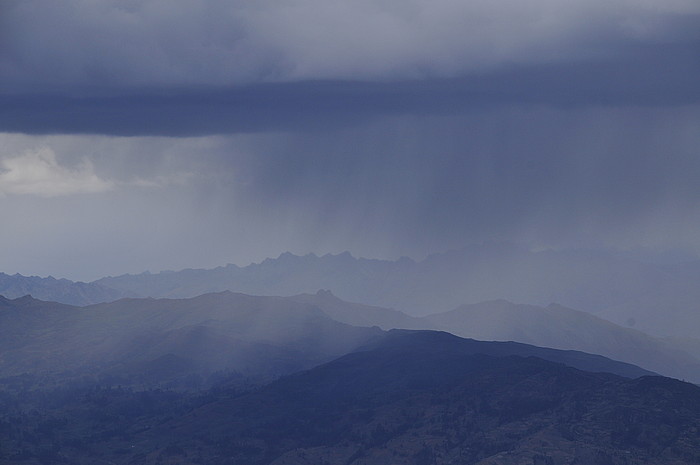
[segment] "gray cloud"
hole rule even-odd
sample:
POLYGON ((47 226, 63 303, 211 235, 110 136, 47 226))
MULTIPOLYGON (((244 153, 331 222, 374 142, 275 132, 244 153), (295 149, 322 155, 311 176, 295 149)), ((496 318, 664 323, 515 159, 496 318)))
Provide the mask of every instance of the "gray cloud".
POLYGON ((683 0, 665 1, 600 0, 465 2, 439 0, 428 3, 421 1, 361 1, 353 2, 314 0, 242 2, 222 2, 209 0, 85 1, 10 0, 3 3, 3 49, 2 70, 11 89, 26 90, 86 87, 126 87, 213 85, 217 86, 264 81, 331 79, 397 79, 456 76, 512 64, 584 61, 597 56, 616 56, 629 44, 698 40, 697 19, 700 9, 696 2, 683 0))
MULTIPOLYGON (((0 232, 0 240, 14 245, 0 263, 0 269, 88 278, 123 272, 250 262, 288 250, 298 253, 351 251, 358 255, 384 257, 415 256, 485 240, 522 241, 539 246, 596 245, 688 245, 699 251, 700 193, 694 174, 699 172, 700 76, 700 5, 689 0, 659 2, 567 0, 472 2, 271 0, 259 2, 169 1, 69 1, 9 0, 0 9, 0 159, 7 161, 44 146, 55 153, 48 180, 97 178, 113 188, 92 195, 44 197, 12 194, 7 182, 0 205, 7 222, 0 232), (78 168, 88 159, 90 170, 78 168)), ((24 164, 24 180, 37 179, 37 166, 24 164)))
POLYGON ((289 130, 328 129, 388 115, 464 113, 502 104, 597 105, 684 105, 700 102, 700 8, 696 2, 681 0, 666 2, 566 0, 482 2, 422 1, 349 2, 316 0, 244 2, 226 2, 185 0, 133 2, 112 0, 52 2, 43 0, 5 1, 0 28, 0 130, 7 132, 177 136, 289 130))
MULTIPOLYGON (((243 253, 237 248, 252 241, 232 218, 235 208, 229 192, 220 189, 222 170, 215 167, 222 155, 222 142, 216 138, 119 138, 99 136, 33 136, 0 134, 0 160, 15 159, 42 147, 53 154, 49 179, 32 185, 36 189, 33 194, 41 193, 56 186, 53 180, 57 177, 75 187, 75 172, 85 158, 91 166, 90 174, 110 182, 111 190, 84 192, 80 195, 38 196, 20 192, 0 196, 0 209, 4 219, 0 234, 0 241, 9 245, 0 262, 0 269, 27 274, 53 275, 81 279, 89 279, 112 273, 139 272, 147 269, 180 268, 191 266, 216 266, 223 260, 246 260, 260 257, 260 249, 243 247, 243 253)), ((33 179, 42 172, 33 165, 24 165, 24 173, 33 179)), ((228 169, 224 176, 229 183, 233 177, 228 169)), ((257 232, 259 238, 267 237, 257 232)))
POLYGON ((293 131, 187 138, 154 137, 58 136, 5 135, 0 142, 9 155, 39 146, 52 147, 61 165, 74 166, 85 156, 91 161, 96 175, 115 183, 114 191, 91 196, 42 199, 13 196, 0 199, 0 207, 10 220, 0 239, 14 245, 0 265, 7 270, 90 278, 104 274, 252 262, 290 250, 296 253, 336 253, 347 249, 361 256, 395 258, 402 255, 420 257, 428 253, 488 240, 522 241, 537 246, 689 246, 700 252, 700 189, 694 174, 700 171, 699 140, 700 106, 554 107, 547 105, 514 105, 487 108, 467 114, 386 116, 320 131, 293 131), (157 188, 139 186, 138 180, 183 179, 187 181, 164 183, 157 188))
POLYGON ((356 124, 364 120, 391 115, 451 115, 478 112, 490 107, 507 105, 600 106, 655 106, 686 105, 700 102, 700 88, 696 85, 700 72, 700 41, 697 47, 682 45, 659 45, 639 51, 622 61, 579 64, 543 65, 511 69, 481 76, 421 81, 375 82, 337 81, 260 84, 228 89, 190 90, 179 92, 158 91, 125 96, 79 97, 64 95, 0 95, 0 129, 8 132, 43 133, 90 133, 97 134, 182 136, 249 132, 319 130, 356 124))
POLYGON ((87 193, 95 193, 107 191, 113 188, 113 183, 102 179, 95 174, 91 162, 84 158, 76 168, 68 168, 60 165, 57 161, 54 151, 49 147, 40 147, 35 150, 29 150, 17 156, 0 159, 0 194, 19 195, 35 195, 45 197, 51 197, 87 193))

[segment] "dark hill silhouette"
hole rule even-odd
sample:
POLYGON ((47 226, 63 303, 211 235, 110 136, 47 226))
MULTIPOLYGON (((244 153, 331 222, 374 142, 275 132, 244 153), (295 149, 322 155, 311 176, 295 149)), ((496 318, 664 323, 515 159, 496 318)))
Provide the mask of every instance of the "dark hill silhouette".
POLYGON ((504 300, 491 301, 461 306, 451 311, 418 318, 390 309, 346 302, 336 297, 329 291, 320 291, 315 294, 305 294, 291 297, 295 300, 315 305, 334 319, 349 324, 380 327, 384 329, 400 328, 409 329, 432 329, 444 331, 463 337, 492 341, 514 341, 538 346, 587 352, 634 364, 661 374, 700 383, 700 360, 683 350, 688 344, 684 341, 662 340, 633 329, 622 327, 587 313, 554 304, 544 307, 512 303, 504 300))
POLYGON ((254 464, 358 464, 402 463, 407 464, 490 463, 691 464, 700 459, 700 443, 696 442, 700 416, 700 387, 661 377, 643 377, 632 380, 608 374, 586 372, 517 352, 523 346, 463 340, 445 333, 393 331, 376 344, 308 371, 286 377, 252 394, 215 401, 142 435, 139 446, 143 464, 153 463, 168 452, 161 445, 164 435, 188 452, 189 459, 214 465, 235 462, 254 464))

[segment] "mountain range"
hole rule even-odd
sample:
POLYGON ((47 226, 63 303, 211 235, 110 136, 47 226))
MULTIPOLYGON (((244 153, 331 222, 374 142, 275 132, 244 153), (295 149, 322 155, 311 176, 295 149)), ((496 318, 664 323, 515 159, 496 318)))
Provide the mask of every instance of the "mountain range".
POLYGON ((214 373, 225 373, 247 379, 269 379, 316 365, 351 351, 382 334, 381 329, 350 326, 331 319, 317 308, 282 298, 259 297, 224 292, 188 299, 123 299, 116 302, 79 307, 40 301, 27 296, 12 300, 0 298, 0 379, 27 374, 42 378, 91 384, 95 382, 152 387, 160 386, 197 387, 214 373))
POLYGON ((258 264, 104 278, 90 283, 0 274, 0 354, 0 464, 110 463, 115 465, 200 464, 350 465, 467 463, 481 465, 552 464, 690 464, 699 462, 700 390, 695 386, 657 374, 700 383, 700 345, 693 329, 698 316, 694 306, 700 269, 695 263, 655 263, 605 253, 533 251, 492 245, 431 256, 421 262, 355 259, 349 253, 322 256, 285 254, 258 264))
POLYGON ((399 310, 413 316, 422 316, 451 310, 462 305, 500 299, 545 307, 552 303, 587 312, 620 325, 634 328, 655 336, 697 339, 697 329, 700 325, 700 261, 665 261, 606 251, 576 250, 550 250, 536 251, 510 244, 486 244, 433 255, 419 261, 404 258, 394 261, 354 258, 348 253, 320 256, 312 255, 298 256, 288 253, 243 267, 229 265, 212 269, 192 269, 101 278, 88 284, 46 278, 0 275, 0 294, 12 299, 29 293, 37 298, 78 305, 106 302, 123 297, 188 298, 207 293, 229 290, 248 294, 289 296, 329 289, 343 300, 399 310))
POLYGON ((632 327, 657 336, 697 337, 695 328, 700 327, 700 285, 700 262, 660 263, 642 260, 633 256, 597 250, 550 250, 536 251, 510 244, 485 244, 468 248, 432 255, 421 261, 404 258, 394 261, 358 259, 347 253, 319 257, 314 255, 296 256, 289 253, 244 267, 229 265, 211 270, 191 270, 102 278, 94 283, 125 293, 141 296, 182 298, 225 289, 257 295, 290 295, 315 292, 319 289, 329 289, 343 300, 396 309, 415 316, 447 311, 461 305, 499 299, 528 304, 544 306, 554 303, 591 313, 621 325, 632 327))
POLYGON ((619 326, 586 313, 556 305, 542 307, 512 303, 502 300, 458 307, 451 311, 420 317, 412 317, 396 310, 343 301, 330 292, 323 291, 287 297, 252 296, 226 291, 185 299, 126 299, 83 307, 41 301, 28 296, 11 300, 0 297, 0 376, 17 375, 27 366, 37 367, 35 371, 88 369, 94 375, 96 366, 100 376, 130 384, 147 373, 172 372, 170 383, 200 383, 217 372, 235 373, 246 378, 259 376, 264 379, 308 367, 352 350, 382 331, 396 328, 438 330, 473 339, 518 342, 544 347, 585 352, 633 364, 656 373, 700 383, 700 355, 679 342, 656 338, 636 330, 619 326), (89 354, 84 354, 82 347, 91 347, 89 354))
POLYGON ((36 276, 25 276, 18 274, 11 275, 0 272, 0 295, 12 299, 29 295, 41 300, 58 302, 71 305, 87 305, 95 303, 108 302, 130 296, 124 292, 109 288, 96 283, 75 282, 64 278, 58 279, 51 276, 43 278, 36 276))
MULTIPOLYGON (((187 387, 216 373, 234 374, 241 378, 266 380, 314 366, 357 349, 384 335, 379 327, 353 326, 332 318, 328 313, 352 313, 355 306, 326 295, 313 304, 303 302, 304 298, 252 296, 225 291, 189 299, 123 299, 110 303, 79 307, 40 301, 28 296, 12 300, 0 298, 0 379, 29 374, 43 378, 152 387, 159 386, 187 387)), ((584 369, 607 371, 627 376, 641 376, 652 372, 599 356, 504 342, 496 347, 518 347, 517 353, 532 355, 584 369)))

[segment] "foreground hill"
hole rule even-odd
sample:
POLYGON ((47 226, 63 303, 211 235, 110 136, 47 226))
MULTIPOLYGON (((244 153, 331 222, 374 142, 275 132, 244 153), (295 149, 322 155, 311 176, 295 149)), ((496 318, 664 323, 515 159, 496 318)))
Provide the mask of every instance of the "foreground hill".
POLYGON ((660 336, 696 337, 696 328, 700 327, 700 288, 697 284, 700 273, 700 262, 673 264, 655 263, 605 251, 570 250, 537 252, 507 244, 489 244, 430 256, 418 262, 405 258, 395 261, 357 259, 346 253, 319 257, 315 255, 296 256, 289 253, 244 267, 229 265, 210 270, 188 270, 103 278, 93 283, 130 295, 181 298, 227 289, 256 295, 290 295, 315 292, 319 289, 330 289, 342 299, 370 305, 399 309, 415 316, 450 310, 460 305, 498 299, 537 305, 547 305, 553 302, 602 316, 608 320, 660 336))
POLYGON ((440 332, 393 332, 378 344, 309 371, 280 380, 258 392, 243 397, 221 400, 200 408, 144 436, 137 446, 145 455, 135 463, 151 463, 163 450, 147 452, 165 432, 185 450, 192 451, 185 463, 195 463, 199 458, 207 463, 342 464, 554 463, 621 464, 688 464, 700 461, 700 443, 696 440, 700 421, 700 388, 666 378, 646 377, 632 380, 610 375, 584 372, 532 357, 491 353, 493 345, 460 339, 440 332))
MULTIPOLYGON (((199 398, 186 393, 131 393, 121 390, 99 390, 77 395, 54 395, 41 401, 49 407, 42 413, 28 407, 12 407, 13 422, 5 423, 6 439, 0 464, 28 464, 43 459, 51 463, 137 465, 174 464, 377 465, 390 463, 410 465, 485 464, 553 464, 674 465, 699 463, 700 451, 697 432, 700 427, 700 387, 658 376, 631 379, 609 374, 582 371, 530 355, 528 345, 470 341, 440 332, 391 331, 365 348, 315 368, 289 376, 249 393, 220 390, 199 398)), ((0 421, 10 418, 0 411, 0 421)))

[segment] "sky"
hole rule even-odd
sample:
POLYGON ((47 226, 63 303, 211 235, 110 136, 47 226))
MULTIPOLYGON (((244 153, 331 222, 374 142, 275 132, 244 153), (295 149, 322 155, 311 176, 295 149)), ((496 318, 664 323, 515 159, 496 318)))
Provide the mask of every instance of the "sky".
POLYGON ((538 248, 597 247, 679 249, 700 253, 700 3, 695 0, 354 0, 63 0, 1 0, 0 5, 0 237, 0 272, 89 280, 123 273, 251 263, 283 253, 337 253, 347 250, 357 256, 394 259, 404 255, 419 259, 431 253, 488 241, 512 241, 538 248))

